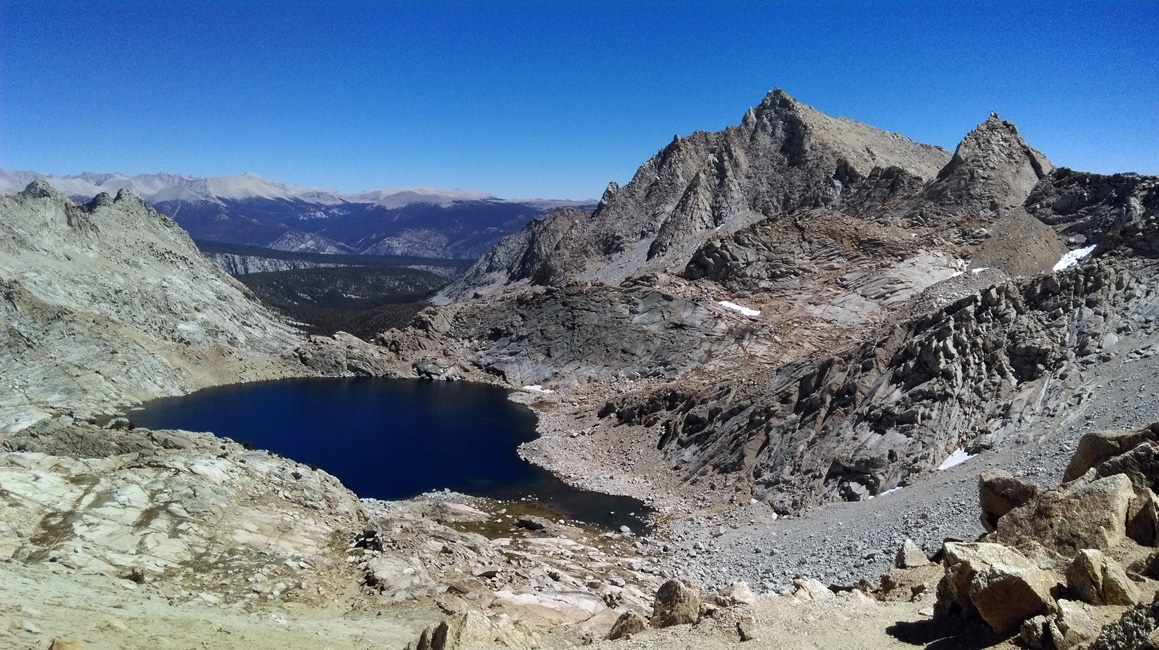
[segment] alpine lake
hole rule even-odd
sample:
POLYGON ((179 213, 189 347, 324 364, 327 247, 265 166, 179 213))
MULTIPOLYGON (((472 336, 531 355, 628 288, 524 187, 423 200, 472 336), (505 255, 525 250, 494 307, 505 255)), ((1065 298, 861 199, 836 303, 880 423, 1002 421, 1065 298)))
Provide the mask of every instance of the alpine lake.
POLYGON ((626 525, 638 534, 644 531, 643 517, 649 509, 639 500, 577 489, 518 456, 517 446, 536 437, 536 416, 529 408, 508 399, 508 389, 480 383, 377 378, 302 378, 220 386, 181 396, 150 401, 127 413, 133 424, 151 429, 178 429, 210 433, 326 470, 360 497, 395 501, 442 489, 506 501, 528 501, 566 517, 614 530, 626 525))

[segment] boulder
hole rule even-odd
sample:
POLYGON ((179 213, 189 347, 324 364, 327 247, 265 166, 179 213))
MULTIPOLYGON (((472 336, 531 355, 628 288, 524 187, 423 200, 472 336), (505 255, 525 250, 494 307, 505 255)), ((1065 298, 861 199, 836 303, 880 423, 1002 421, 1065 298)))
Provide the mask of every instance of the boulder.
POLYGON ((1036 616, 1024 622, 1021 628, 1019 638, 1027 647, 1043 650, 1070 650, 1081 647, 1092 640, 1098 631, 1082 603, 1066 600, 1058 600, 1058 614, 1050 616, 1044 615, 1036 616))
POLYGON ((1050 628, 1051 618, 1045 615, 1038 615, 1024 621, 1020 629, 1018 638, 1022 645, 1035 650, 1048 650, 1052 648, 1050 637, 1050 628))
POLYGON ((1117 474, 1126 474, 1138 491, 1159 487, 1159 447, 1153 441, 1145 441, 1126 452, 1110 458, 1098 464, 1094 469, 1099 476, 1109 476, 1117 474))
POLYGON ((1016 478, 1007 471, 1000 469, 992 469, 983 472, 979 477, 979 500, 982 513, 981 522, 987 532, 994 532, 999 519, 1010 511, 1035 499, 1041 494, 1041 489, 1032 483, 1016 478))
POLYGON ((1120 474, 1086 482, 1078 482, 1045 491, 1039 498, 1009 512, 998 521, 996 531, 986 537, 986 541, 1017 545, 1034 540, 1051 550, 1070 555, 1084 548, 1107 549, 1119 543, 1126 537, 1127 512, 1134 495, 1132 483, 1127 476, 1120 474))
POLYGON ((903 543, 897 554, 895 561, 895 567, 901 569, 914 568, 930 564, 929 560, 922 549, 908 537, 903 543))
POLYGON ((796 588, 795 596, 804 600, 830 600, 836 597, 834 592, 818 580, 811 578, 799 578, 794 580, 794 585, 796 588))
POLYGON ((634 611, 627 611, 620 615, 609 632, 606 637, 607 640, 628 639, 633 635, 642 632, 647 628, 648 624, 647 620, 640 614, 634 611))
POLYGON ((1145 441, 1153 441, 1157 439, 1156 432, 1159 428, 1159 422, 1140 429, 1093 432, 1083 435, 1063 475, 1063 481, 1068 482, 1083 476, 1087 471, 1106 460, 1127 452, 1145 441))
POLYGON ((1142 597, 1138 589, 1129 578, 1121 565, 1098 550, 1084 549, 1078 552, 1066 573, 1068 589, 1083 601, 1095 605, 1134 605, 1141 601, 1142 597))
POLYGON ((755 622, 752 616, 746 616, 737 621, 737 630, 739 638, 741 642, 752 641, 757 640, 755 628, 755 622))
POLYGON ((977 574, 970 583, 969 594, 972 604, 981 618, 999 635, 1006 635, 1018 630, 1024 621, 1035 616, 1049 613, 1056 607, 1051 592, 1056 582, 1051 574, 1036 567, 995 564, 977 574))
POLYGON ((722 607, 730 607, 740 605, 750 605, 754 603, 756 599, 755 595, 744 581, 738 581, 733 583, 726 589, 716 596, 715 600, 718 605, 722 607))
POLYGON ((1135 496, 1129 508, 1126 531, 1128 537, 1142 546, 1154 546, 1159 545, 1159 499, 1151 489, 1145 488, 1137 491, 1135 496))
POLYGON ((966 614, 978 614, 997 632, 1004 634, 1014 631, 1027 619, 1054 611, 1053 599, 1050 592, 1057 582, 1051 573, 1040 568, 1036 564, 1016 550, 999 544, 984 543, 948 542, 943 546, 945 574, 937 589, 936 615, 944 617, 956 611, 966 614))
POLYGON ((505 614, 489 620, 482 612, 474 611, 456 615, 422 631, 417 641, 407 645, 407 650, 471 650, 475 648, 496 646, 515 649, 528 649, 538 647, 540 642, 538 635, 519 624, 512 622, 505 614))
POLYGON ((1094 639, 1098 631, 1089 614, 1086 607, 1081 603, 1069 600, 1057 600, 1058 612, 1051 625, 1051 639, 1056 650, 1068 650, 1082 646, 1094 639))
POLYGON ((554 528, 554 523, 550 520, 543 517, 531 515, 523 515, 516 518, 515 522, 516 526, 527 530, 536 531, 541 531, 554 528))
POLYGON ((412 375, 414 378, 444 381, 455 381, 460 378, 457 368, 452 365, 446 365, 437 360, 430 358, 424 358, 412 363, 412 375))
POLYGON ((656 595, 651 623, 652 627, 663 628, 681 624, 692 623, 697 621, 700 605, 700 596, 697 590, 681 581, 673 579, 662 584, 656 595))

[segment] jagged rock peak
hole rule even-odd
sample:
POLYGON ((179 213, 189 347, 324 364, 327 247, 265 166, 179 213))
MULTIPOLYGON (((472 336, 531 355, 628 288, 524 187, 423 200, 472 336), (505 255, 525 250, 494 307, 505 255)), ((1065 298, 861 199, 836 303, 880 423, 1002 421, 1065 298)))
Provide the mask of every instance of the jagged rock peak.
POLYGON ((997 113, 991 112, 988 118, 967 135, 958 146, 950 162, 939 172, 937 181, 927 193, 927 197, 942 204, 955 203, 973 209, 988 209, 995 212, 1012 208, 1021 204, 1040 180, 1055 168, 1042 153, 1029 146, 1019 134, 1014 124, 999 117, 997 113))
POLYGON ((794 98, 782 89, 778 87, 768 92, 762 101, 760 106, 763 108, 799 109, 802 105, 794 98))
POLYGON ((20 196, 27 198, 50 198, 65 199, 66 197, 54 188, 45 180, 41 179, 37 179, 28 184, 24 190, 19 193, 20 196))

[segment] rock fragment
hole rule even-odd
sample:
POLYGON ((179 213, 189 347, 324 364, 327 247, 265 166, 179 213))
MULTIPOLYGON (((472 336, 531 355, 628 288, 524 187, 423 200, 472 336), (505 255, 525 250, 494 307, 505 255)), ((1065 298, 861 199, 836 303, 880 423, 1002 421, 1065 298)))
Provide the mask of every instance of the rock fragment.
POLYGON ((680 580, 672 579, 661 585, 656 595, 651 623, 652 627, 661 628, 696 622, 698 618, 701 600, 698 591, 680 580))
POLYGON ((722 607, 730 607, 740 605, 751 605, 756 601, 756 597, 747 584, 743 581, 738 581, 733 583, 727 588, 715 597, 716 604, 722 607))
POLYGON ((737 621, 737 630, 739 638, 741 642, 752 641, 757 640, 757 636, 755 628, 755 622, 752 616, 746 616, 737 621))
POLYGON ((996 531, 987 537, 988 541, 1015 544, 1025 541, 1037 542, 1050 549, 1068 555, 1084 548, 1106 549, 1115 546, 1126 538, 1126 521, 1130 504, 1135 495, 1130 479, 1122 473, 1087 482, 1080 481, 1048 490, 1034 501, 1011 511, 999 520, 996 531))
POLYGON ((648 623, 644 617, 635 611, 627 611, 620 615, 605 638, 609 640, 626 639, 647 629, 648 623))
POLYGON ((1100 551, 1092 549, 1085 549, 1078 552, 1073 561, 1066 571, 1067 585, 1070 591, 1086 602, 1095 605, 1134 605, 1140 602, 1142 598, 1138 589, 1128 577, 1120 564, 1100 551))
POLYGON ((983 472, 979 478, 979 501, 981 509, 981 523, 988 532, 994 532, 1001 517, 1015 508, 1022 506, 1038 497, 1042 490, 1033 484, 1019 479, 1002 469, 992 469, 983 472))
POLYGON ((922 549, 915 544, 912 539, 907 538, 903 543, 896 556, 895 561, 895 567, 903 569, 910 568, 914 568, 930 564, 929 560, 922 549))
POLYGON ((1142 429, 1103 431, 1088 433, 1082 436, 1063 476, 1063 482, 1072 481, 1082 476, 1090 469, 1109 459, 1129 451, 1144 441, 1156 441, 1156 431, 1159 427, 1159 422, 1142 429))

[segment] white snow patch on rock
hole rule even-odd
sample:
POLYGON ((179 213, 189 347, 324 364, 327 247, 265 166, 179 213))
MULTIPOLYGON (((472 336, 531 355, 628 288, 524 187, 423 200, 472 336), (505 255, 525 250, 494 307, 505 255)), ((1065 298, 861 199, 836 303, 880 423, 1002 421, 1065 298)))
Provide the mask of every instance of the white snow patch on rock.
POLYGON ((1059 262, 1054 265, 1053 272, 1059 272, 1065 270, 1077 264, 1082 259, 1088 256, 1096 247, 1096 245, 1091 245, 1086 247, 1073 250, 1066 253, 1060 258, 1059 262))
POLYGON ((548 389, 543 388, 542 385, 531 385, 523 386, 521 390, 532 392, 547 394, 551 394, 555 392, 554 390, 548 389))
POLYGON ((961 464, 974 457, 974 455, 966 453, 964 449, 959 448, 951 454, 938 466, 937 470, 945 470, 961 464))
POLYGON ((740 312, 743 315, 751 317, 755 317, 760 315, 760 311, 745 307, 729 301, 719 301, 719 304, 723 307, 740 312))

